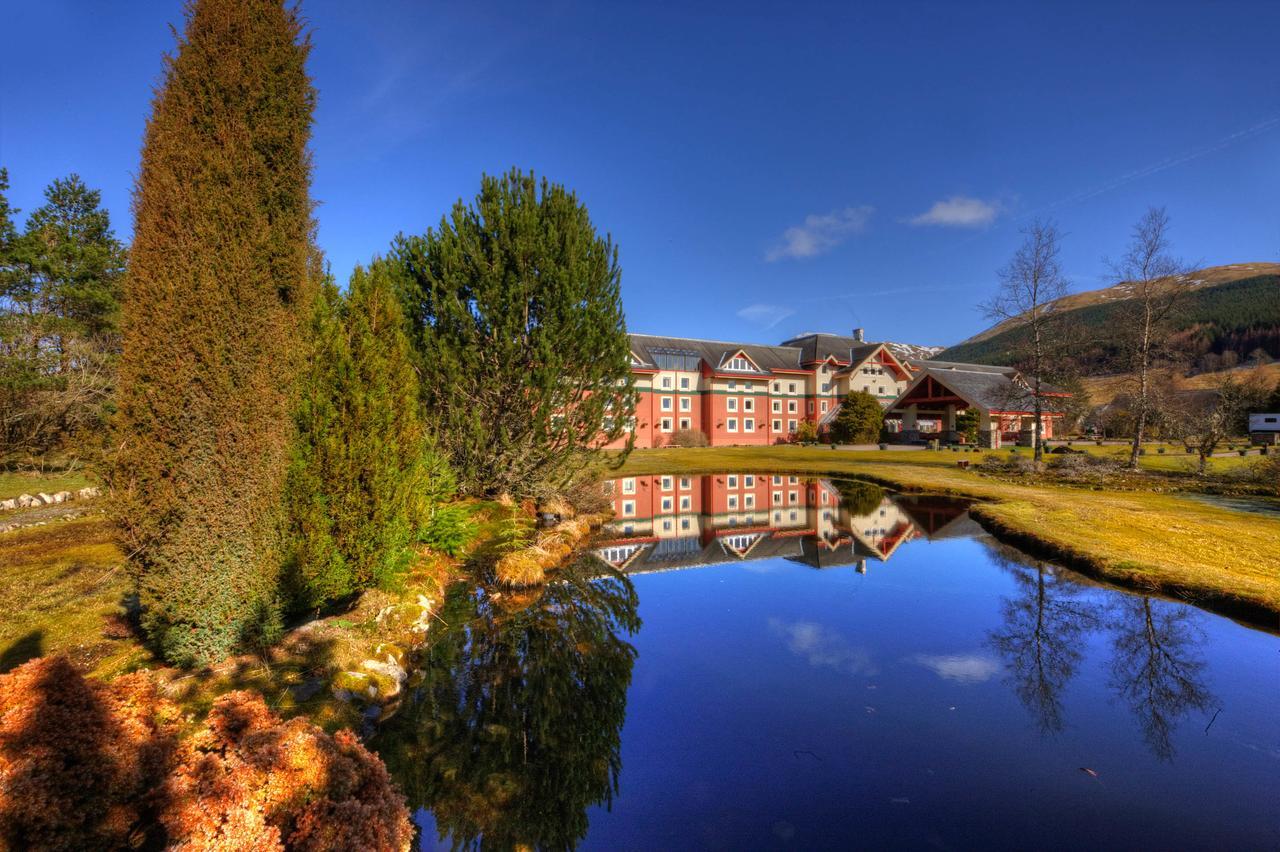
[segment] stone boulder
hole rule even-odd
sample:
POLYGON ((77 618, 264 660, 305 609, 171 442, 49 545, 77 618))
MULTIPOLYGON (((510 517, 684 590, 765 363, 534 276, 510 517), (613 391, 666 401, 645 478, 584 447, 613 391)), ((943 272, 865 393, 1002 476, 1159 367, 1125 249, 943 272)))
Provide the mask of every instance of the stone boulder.
POLYGON ((37 498, 29 494, 22 494, 17 499, 17 506, 20 508, 30 508, 42 505, 41 501, 37 498))

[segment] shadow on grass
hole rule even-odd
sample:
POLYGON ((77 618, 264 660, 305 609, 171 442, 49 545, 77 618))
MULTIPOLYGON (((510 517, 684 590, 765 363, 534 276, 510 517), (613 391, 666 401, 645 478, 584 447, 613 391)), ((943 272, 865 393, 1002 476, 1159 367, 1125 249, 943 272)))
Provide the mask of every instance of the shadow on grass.
POLYGON ((29 632, 16 640, 0 653, 0 674, 6 673, 20 665, 43 654, 44 636, 44 631, 38 629, 29 632))

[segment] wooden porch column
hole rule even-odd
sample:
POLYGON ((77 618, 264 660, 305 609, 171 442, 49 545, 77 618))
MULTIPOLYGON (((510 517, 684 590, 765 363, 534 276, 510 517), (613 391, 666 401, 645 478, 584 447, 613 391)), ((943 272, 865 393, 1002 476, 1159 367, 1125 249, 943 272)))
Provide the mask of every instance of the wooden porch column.
POLYGON ((901 435, 901 441, 904 443, 912 443, 919 440, 920 434, 918 427, 918 405, 912 404, 905 409, 903 417, 903 425, 901 435))
POLYGON ((979 446, 991 449, 998 449, 1001 445, 1001 438, 998 417, 993 418, 989 411, 979 410, 979 446))

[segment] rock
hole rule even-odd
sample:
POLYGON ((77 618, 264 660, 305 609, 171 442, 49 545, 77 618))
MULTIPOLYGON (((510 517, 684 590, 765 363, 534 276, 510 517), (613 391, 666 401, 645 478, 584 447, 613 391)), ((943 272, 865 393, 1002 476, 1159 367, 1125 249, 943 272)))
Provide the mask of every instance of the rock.
POLYGON ((10 511, 16 509, 18 504, 16 498, 11 498, 1 501, 0 502, 0 511, 10 511))
POLYGON ((57 502, 52 495, 40 491, 37 495, 39 502, 44 505, 51 505, 57 502))
POLYGON ((22 494, 17 499, 17 506, 21 508, 29 508, 42 505, 40 500, 28 494, 22 494))
POLYGON ((55 503, 62 503, 74 498, 71 491, 61 491, 53 494, 52 496, 55 503))
POLYGON ((76 499, 84 500, 96 498, 96 497, 100 496, 100 489, 96 487, 90 486, 79 489, 76 493, 76 499))

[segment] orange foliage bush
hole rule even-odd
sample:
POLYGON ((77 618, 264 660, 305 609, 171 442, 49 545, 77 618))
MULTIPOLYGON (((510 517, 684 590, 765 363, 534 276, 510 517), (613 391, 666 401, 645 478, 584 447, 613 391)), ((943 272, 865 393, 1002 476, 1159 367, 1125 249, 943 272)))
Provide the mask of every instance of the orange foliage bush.
POLYGON ((171 804, 161 818, 171 837, 184 838, 172 847, 181 850, 308 850, 355 849, 394 852, 408 848, 413 834, 404 800, 394 788, 381 760, 366 750, 349 730, 331 737, 301 718, 282 723, 255 693, 237 692, 220 697, 210 712, 206 728, 183 744, 182 764, 166 786, 165 797, 171 804))
POLYGON ((184 741, 179 738, 181 719, 176 707, 158 695, 153 681, 144 674, 129 675, 108 683, 86 680, 66 658, 42 658, 0 676, 0 849, 98 849, 163 845, 176 850, 289 850, 351 849, 397 851, 408 849, 413 835, 406 807, 379 758, 365 749, 349 730, 331 736, 302 719, 282 722, 255 693, 233 692, 217 700, 203 729, 184 741))
POLYGON ((0 677, 0 849, 94 849, 122 847, 146 837, 145 826, 154 824, 158 802, 151 793, 162 783, 176 751, 179 716, 174 707, 159 697, 153 682, 143 674, 127 675, 107 684, 86 680, 65 657, 35 659, 0 677))

